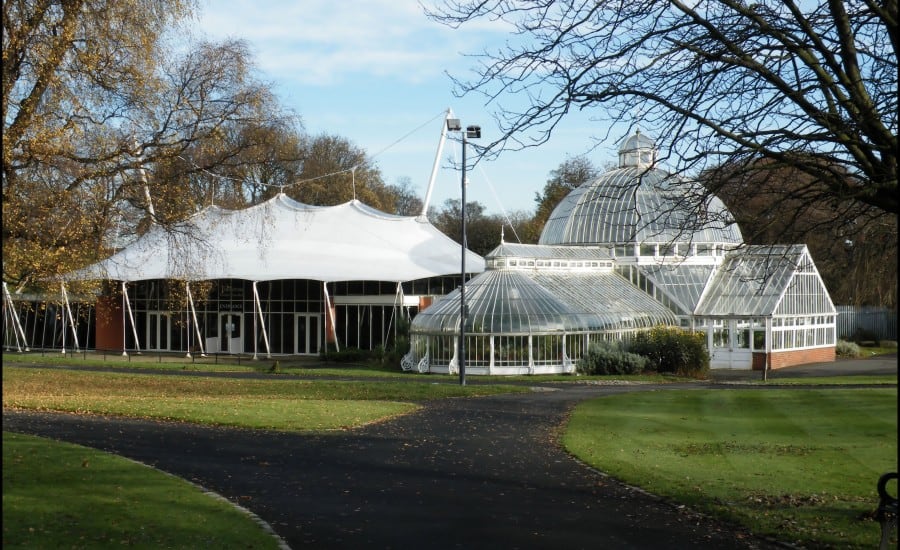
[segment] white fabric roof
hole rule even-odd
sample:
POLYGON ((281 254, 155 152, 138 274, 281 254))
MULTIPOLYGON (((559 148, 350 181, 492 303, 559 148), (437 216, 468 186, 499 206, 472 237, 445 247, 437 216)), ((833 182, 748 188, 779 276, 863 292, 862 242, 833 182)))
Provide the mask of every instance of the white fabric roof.
MULTIPOLYGON (((151 279, 199 280, 232 278, 249 280, 308 279, 330 282, 354 280, 403 281, 460 273, 460 245, 439 231, 424 218, 386 214, 355 200, 337 206, 319 207, 304 204, 280 194, 266 202, 246 209, 233 211, 211 206, 169 230, 155 226, 131 245, 109 258, 68 275, 67 280, 107 279, 127 282, 151 279)), ((485 270, 484 258, 467 250, 466 271, 474 274, 485 270)))

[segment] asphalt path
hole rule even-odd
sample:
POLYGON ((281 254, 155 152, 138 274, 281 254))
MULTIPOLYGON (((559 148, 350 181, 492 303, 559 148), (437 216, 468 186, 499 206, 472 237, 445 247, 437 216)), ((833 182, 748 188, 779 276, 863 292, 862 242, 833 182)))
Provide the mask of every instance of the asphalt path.
MULTIPOLYGON (((616 481, 574 459, 559 446, 556 438, 574 404, 586 399, 630 392, 708 386, 698 383, 678 385, 557 385, 522 394, 429 401, 420 411, 385 422, 332 434, 301 434, 208 427, 187 424, 106 417, 3 410, 3 430, 33 434, 84 445, 125 456, 199 484, 258 515, 290 548, 470 548, 474 549, 591 548, 770 548, 783 547, 616 481)), ((896 357, 886 365, 896 373, 896 357)))

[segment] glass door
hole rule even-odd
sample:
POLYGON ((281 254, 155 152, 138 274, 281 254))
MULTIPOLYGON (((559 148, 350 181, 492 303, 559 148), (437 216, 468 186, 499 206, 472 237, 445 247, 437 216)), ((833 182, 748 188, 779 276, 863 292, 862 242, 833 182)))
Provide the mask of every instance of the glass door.
POLYGON ((241 325, 241 315, 233 313, 223 313, 219 315, 220 347, 219 352, 234 353, 240 353, 242 350, 241 325))
POLYGON ((170 351, 170 340, 169 335, 171 323, 171 319, 169 313, 157 312, 148 312, 147 335, 147 349, 157 351, 170 351))
POLYGON ((297 333, 295 341, 296 345, 295 353, 305 355, 317 355, 320 351, 320 339, 321 341, 320 318, 318 314, 297 314, 295 324, 297 333))

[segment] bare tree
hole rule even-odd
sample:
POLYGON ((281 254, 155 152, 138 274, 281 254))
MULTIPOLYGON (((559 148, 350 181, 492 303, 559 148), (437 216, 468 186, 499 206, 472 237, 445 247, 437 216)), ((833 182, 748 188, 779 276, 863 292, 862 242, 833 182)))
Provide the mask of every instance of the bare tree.
POLYGON ((898 13, 896 0, 830 0, 826 2, 710 0, 689 3, 678 0, 577 1, 451 0, 428 16, 453 27, 484 19, 503 19, 516 27, 503 50, 481 52, 478 79, 457 82, 459 94, 480 93, 497 105, 502 136, 490 146, 491 151, 539 145, 549 139, 559 121, 573 110, 590 109, 599 121, 636 123, 653 134, 676 174, 690 177, 727 161, 734 170, 755 169, 759 160, 800 171, 816 182, 819 202, 864 204, 887 213, 897 214, 898 13), (513 106, 523 98, 528 98, 524 107, 513 106))
POLYGON ((865 203, 857 201, 822 201, 821 183, 804 173, 785 167, 773 168, 771 162, 760 160, 752 171, 746 166, 732 172, 729 163, 703 174, 700 180, 714 186, 717 194, 728 207, 741 229, 745 241, 751 244, 786 244, 805 241, 816 261, 817 267, 834 301, 839 304, 897 306, 897 217, 865 203))
POLYGON ((408 216, 415 216, 421 213, 423 201, 418 195, 412 184, 412 180, 407 176, 403 176, 393 185, 388 185, 388 189, 393 197, 394 208, 391 213, 408 216))

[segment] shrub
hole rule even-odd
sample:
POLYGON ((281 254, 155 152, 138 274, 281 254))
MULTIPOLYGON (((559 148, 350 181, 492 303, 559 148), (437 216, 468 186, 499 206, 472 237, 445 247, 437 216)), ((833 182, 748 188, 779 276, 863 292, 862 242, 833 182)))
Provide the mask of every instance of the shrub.
POLYGON ((397 325, 396 335, 392 345, 387 351, 385 358, 386 366, 391 367, 392 366, 399 367, 402 359, 410 350, 410 336, 411 320, 405 318, 401 316, 396 319, 397 325))
POLYGON ((856 343, 843 340, 839 340, 836 345, 835 352, 838 357, 849 357, 853 358, 860 357, 862 353, 859 346, 856 343))
POLYGON ((355 363, 364 362, 369 359, 371 352, 357 348, 346 348, 339 351, 328 350, 322 354, 323 358, 326 362, 347 363, 355 363))
POLYGON ((897 341, 893 340, 881 340, 879 343, 881 347, 886 348, 895 349, 899 346, 898 345, 897 341))
POLYGON ((626 351, 620 343, 603 341, 592 343, 585 354, 577 362, 576 369, 579 374, 592 375, 604 375, 637 374, 641 372, 646 368, 648 361, 645 357, 626 351))
POLYGON ((710 362, 710 358, 706 345, 706 339, 703 333, 692 333, 676 327, 668 327, 658 326, 650 330, 637 333, 628 347, 628 351, 641 355, 649 360, 648 369, 661 373, 670 373, 682 376, 688 376, 701 378, 708 374, 710 362))
POLYGON ((868 342, 872 342, 872 346, 876 340, 877 342, 877 336, 875 332, 871 330, 860 327, 856 327, 851 337, 852 341, 857 343, 868 342))

